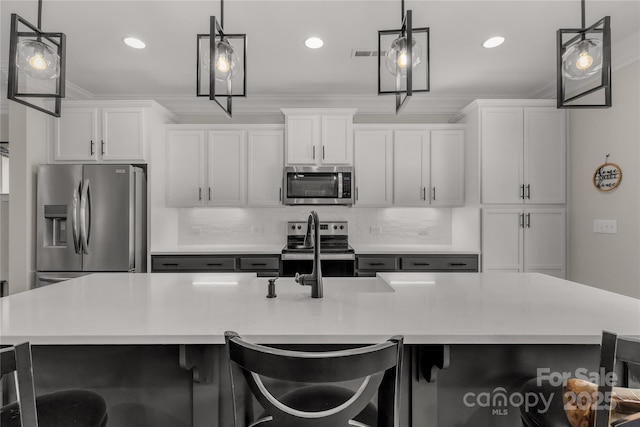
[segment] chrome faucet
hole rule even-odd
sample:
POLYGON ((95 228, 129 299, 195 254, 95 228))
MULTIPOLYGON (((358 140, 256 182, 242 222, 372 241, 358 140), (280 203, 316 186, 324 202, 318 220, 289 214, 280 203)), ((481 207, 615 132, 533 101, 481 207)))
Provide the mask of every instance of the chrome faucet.
POLYGON ((307 227, 304 244, 308 246, 311 240, 311 233, 313 229, 313 237, 312 244, 314 253, 312 274, 300 274, 296 272, 295 281, 301 285, 312 287, 311 296, 313 298, 323 298, 323 287, 320 257, 320 224, 318 215, 315 211, 311 211, 308 218, 307 227))

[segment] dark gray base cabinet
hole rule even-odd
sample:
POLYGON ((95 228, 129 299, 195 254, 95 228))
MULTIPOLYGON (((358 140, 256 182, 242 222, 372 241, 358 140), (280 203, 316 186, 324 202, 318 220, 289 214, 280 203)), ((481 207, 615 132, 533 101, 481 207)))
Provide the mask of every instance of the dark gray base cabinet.
POLYGON ((277 276, 279 269, 280 259, 279 255, 246 255, 152 255, 152 272, 254 272, 261 276, 277 276))
POLYGON ((361 277, 371 277, 375 276, 377 272, 389 272, 393 271, 418 272, 478 272, 478 255, 474 254, 452 255, 419 255, 412 254, 408 255, 356 255, 356 276, 361 277))

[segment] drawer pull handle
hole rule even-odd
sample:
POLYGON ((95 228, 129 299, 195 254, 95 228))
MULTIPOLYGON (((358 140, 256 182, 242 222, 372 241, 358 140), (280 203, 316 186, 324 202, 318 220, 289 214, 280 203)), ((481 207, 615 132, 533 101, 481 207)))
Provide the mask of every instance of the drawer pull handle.
POLYGON ((382 266, 386 264, 382 262, 372 262, 367 265, 374 266, 382 266))
POLYGON ((164 263, 161 265, 167 267, 172 266, 177 266, 180 264, 176 263, 164 263))
POLYGON ((431 263, 421 262, 414 262, 413 265, 420 266, 429 266, 430 264, 431 263))
POLYGON ((251 263, 251 266, 267 266, 267 263, 251 263))
POLYGON ((449 266, 467 266, 467 263, 449 263, 449 266))
POLYGON ((210 266, 221 266, 224 264, 220 263, 208 263, 205 265, 210 266))

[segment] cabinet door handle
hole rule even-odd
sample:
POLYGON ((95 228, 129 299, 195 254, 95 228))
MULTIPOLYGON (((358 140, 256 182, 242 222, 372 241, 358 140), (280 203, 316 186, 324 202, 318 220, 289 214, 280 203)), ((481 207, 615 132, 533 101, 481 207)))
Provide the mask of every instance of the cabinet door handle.
POLYGON ((416 266, 429 266, 430 264, 431 263, 419 262, 414 262, 413 265, 416 266))
POLYGON ((436 198, 436 187, 433 187, 433 199, 435 202, 436 198))
POLYGON ((426 187, 423 187, 422 191, 423 189, 422 199, 426 201, 426 187))
POLYGON ((312 157, 315 161, 315 146, 313 146, 312 149, 312 157))
POLYGON ((359 192, 358 191, 358 187, 356 187, 355 190, 355 198, 356 202, 358 200, 358 196, 359 192))
POLYGON ((322 158, 324 161, 325 157, 325 147, 323 144, 322 149, 322 158))
POLYGON ((382 266, 386 264, 382 262, 381 262, 371 262, 367 264, 370 266, 382 266))
POLYGON ((527 228, 531 228, 531 215, 532 214, 528 213, 526 215, 526 226, 527 228))
POLYGON ((163 263, 162 266, 169 267, 174 266, 172 267, 176 267, 180 264, 176 263, 163 263))
POLYGON ((267 266, 267 264, 265 263, 251 263, 251 266, 267 266))
POLYGON ((103 140, 101 142, 101 155, 104 156, 105 154, 105 144, 103 140))
POLYGON ((211 201, 212 199, 212 194, 211 187, 208 187, 208 200, 211 201))
POLYGON ((467 266, 467 264, 465 263, 448 263, 449 266, 467 266))
POLYGON ((522 185, 520 187, 520 198, 524 200, 525 198, 525 187, 526 186, 522 185))
POLYGON ((224 264, 220 263, 208 263, 205 265, 210 266, 221 266, 224 264))
POLYGON ((90 155, 93 156, 94 154, 94 148, 95 144, 93 140, 90 140, 90 155))
POLYGON ((530 194, 530 185, 528 185, 530 184, 526 185, 526 197, 527 199, 531 199, 530 194))
POLYGON ((282 201, 282 187, 280 187, 279 190, 279 201, 282 201))
POLYGON ((524 214, 520 214, 519 217, 520 215, 520 227, 523 228, 524 228, 525 224, 524 226, 524 214))
POLYGON ((202 189, 203 188, 199 187, 199 201, 202 201, 202 189))

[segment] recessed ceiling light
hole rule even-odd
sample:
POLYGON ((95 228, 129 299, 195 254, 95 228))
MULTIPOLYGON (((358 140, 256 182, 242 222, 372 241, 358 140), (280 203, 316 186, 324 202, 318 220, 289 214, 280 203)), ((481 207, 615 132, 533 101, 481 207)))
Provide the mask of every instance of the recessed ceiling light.
POLYGON ((309 48, 313 49, 317 49, 323 46, 324 43, 323 40, 317 37, 310 37, 305 40, 305 45, 309 48))
POLYGON ((485 40, 482 44, 484 48, 493 48, 501 45, 505 40, 505 38, 500 36, 495 36, 485 40))
POLYGON ((124 43, 129 46, 136 49, 143 49, 147 46, 146 45, 143 41, 137 38, 133 37, 126 37, 122 39, 124 43))

